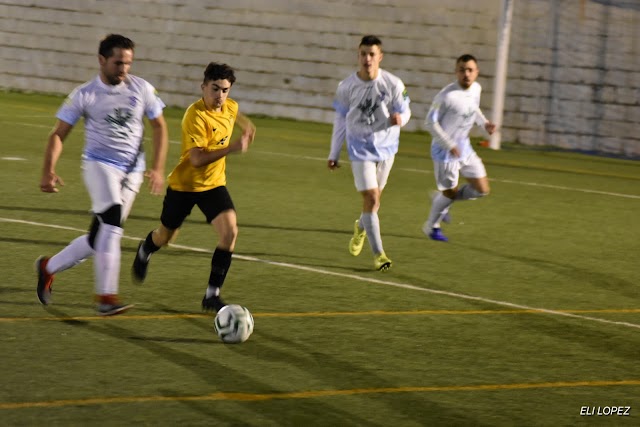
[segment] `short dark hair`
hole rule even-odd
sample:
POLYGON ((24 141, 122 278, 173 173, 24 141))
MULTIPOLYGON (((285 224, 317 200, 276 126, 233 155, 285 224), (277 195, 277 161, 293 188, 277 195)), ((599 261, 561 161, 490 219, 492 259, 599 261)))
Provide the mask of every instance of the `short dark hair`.
POLYGON ((114 48, 129 49, 133 51, 135 47, 135 43, 130 39, 124 36, 117 34, 110 34, 101 40, 99 47, 99 55, 108 58, 112 56, 114 48))
POLYGON ((377 36, 373 35, 365 35, 361 40, 359 47, 362 46, 372 46, 376 45, 380 47, 381 49, 382 45, 382 42, 377 36))
POLYGON ((457 58, 456 62, 456 66, 460 63, 465 63, 470 61, 474 61, 476 64, 478 63, 476 59, 473 55, 469 54, 464 54, 457 58))
POLYGON ((203 82, 205 85, 208 81, 221 80, 228 80, 232 86, 236 79, 233 68, 226 64, 222 64, 214 62, 209 63, 204 72, 204 78, 203 82))

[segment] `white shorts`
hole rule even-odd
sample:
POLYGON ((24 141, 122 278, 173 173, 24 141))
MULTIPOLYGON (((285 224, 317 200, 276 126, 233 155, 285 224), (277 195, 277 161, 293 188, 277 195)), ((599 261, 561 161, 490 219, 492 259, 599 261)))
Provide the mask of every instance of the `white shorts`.
POLYGON ((395 156, 393 156, 383 161, 378 162, 368 161, 350 161, 356 189, 360 192, 367 190, 378 188, 381 190, 385 187, 393 164, 395 156))
POLYGON ((132 172, 127 174, 126 172, 107 164, 96 161, 88 160, 82 160, 83 177, 92 202, 91 210, 95 213, 103 213, 110 207, 118 204, 122 206, 122 223, 127 218, 130 212, 136 196, 142 184, 144 177, 143 172, 132 172))
POLYGON ((482 178, 487 176, 486 170, 480 157, 474 152, 464 160, 445 162, 438 162, 434 161, 434 172, 438 190, 441 191, 452 189, 458 186, 460 174, 466 178, 482 178))

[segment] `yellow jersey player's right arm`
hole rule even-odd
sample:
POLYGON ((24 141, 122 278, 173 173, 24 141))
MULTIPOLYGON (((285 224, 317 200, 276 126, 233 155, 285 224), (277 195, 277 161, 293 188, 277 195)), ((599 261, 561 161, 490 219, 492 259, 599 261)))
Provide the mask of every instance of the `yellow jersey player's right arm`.
POLYGON ((199 167, 207 165, 216 161, 234 152, 246 152, 254 139, 256 130, 255 125, 244 115, 239 112, 235 123, 241 128, 242 132, 241 136, 232 141, 224 148, 211 151, 205 149, 201 147, 195 147, 190 149, 189 154, 191 164, 195 167, 199 167))

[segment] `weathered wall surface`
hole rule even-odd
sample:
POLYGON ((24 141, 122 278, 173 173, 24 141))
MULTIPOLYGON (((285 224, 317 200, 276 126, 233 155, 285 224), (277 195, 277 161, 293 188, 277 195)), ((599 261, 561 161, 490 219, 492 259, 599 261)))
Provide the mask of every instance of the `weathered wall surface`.
MULTIPOLYGON (((414 115, 406 129, 422 129, 422 121, 432 99, 440 88, 453 80, 454 59, 462 53, 471 53, 480 59, 483 110, 490 118, 497 31, 501 0, 311 0, 182 0, 4 0, 0 5, 0 87, 65 94, 97 73, 97 41, 109 32, 123 33, 137 43, 133 72, 154 83, 166 103, 185 107, 199 96, 199 85, 205 65, 211 61, 226 62, 236 68, 238 80, 232 94, 246 113, 328 122, 333 120, 332 97, 338 82, 356 69, 356 47, 362 35, 371 33, 382 37, 385 51, 383 67, 401 77, 409 89, 414 115)), ((502 139, 529 144, 550 144, 567 148, 601 151, 640 156, 640 2, 633 0, 516 0, 514 12, 502 139)))

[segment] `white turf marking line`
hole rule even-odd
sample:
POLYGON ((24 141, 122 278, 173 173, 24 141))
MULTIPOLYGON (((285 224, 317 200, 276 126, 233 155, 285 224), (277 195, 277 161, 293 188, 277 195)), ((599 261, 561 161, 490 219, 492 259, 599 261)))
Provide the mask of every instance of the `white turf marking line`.
MULTIPOLYGON (((575 188, 548 184, 543 184, 510 180, 490 178, 490 181, 496 182, 545 188, 569 191, 575 191, 585 193, 596 194, 635 199, 640 199, 640 195, 633 195, 601 191, 596 190, 575 188)), ((256 152, 263 154, 301 159, 314 160, 326 162, 327 158, 322 158, 274 152, 258 150, 252 150, 256 152)), ((399 170, 409 172, 425 174, 430 174, 434 171, 427 169, 403 168, 394 168, 394 170, 399 170)), ((341 161, 340 164, 349 164, 349 161, 341 161)))
POLYGON ((0 160, 13 161, 26 161, 27 159, 20 157, 1 157, 0 160))
POLYGON ((526 182, 518 181, 508 180, 490 179, 493 181, 520 185, 540 187, 547 188, 563 190, 576 191, 587 193, 598 194, 619 197, 635 199, 640 199, 640 196, 636 195, 632 195, 619 193, 608 192, 595 190, 585 189, 580 189, 548 184, 543 184, 526 182))
MULTIPOLYGON (((270 265, 293 269, 325 275, 346 278, 371 283, 389 286, 434 294, 447 296, 459 299, 475 301, 522 310, 535 311, 546 314, 566 317, 602 323, 622 326, 640 329, 640 324, 625 322, 615 321, 594 317, 523 305, 465 294, 420 287, 414 285, 383 280, 351 274, 335 272, 317 268, 282 262, 272 261, 249 256, 245 256, 233 253, 233 257, 244 261, 259 262, 270 265)), ((14 219, 0 217, 0 222, 7 222, 81 232, 84 233, 86 230, 71 227, 14 219)), ((202 253, 210 253, 212 250, 181 245, 176 245, 172 244, 171 247, 184 250, 202 253)), ((141 238, 132 237, 124 235, 124 239, 139 241, 141 238)))
MULTIPOLYGON (((633 199, 640 199, 640 195, 633 195, 618 193, 568 187, 549 184, 544 184, 528 182, 490 178, 490 181, 512 184, 569 191, 575 191, 585 193, 596 194, 633 199)), ((258 150, 252 150, 256 152, 263 154, 285 157, 326 162, 326 158, 296 155, 287 153, 282 153, 258 150)), ((399 170, 416 173, 429 174, 434 171, 428 169, 398 168, 396 169, 399 170)), ((15 123, 20 125, 33 127, 46 128, 51 128, 51 126, 23 123, 15 123)), ((170 144, 181 144, 181 141, 169 140, 170 144)), ((341 161, 342 164, 349 164, 349 161, 341 161)), ((24 160, 26 159, 6 159, 4 160, 24 160)), ((145 140, 150 140, 150 138, 146 136, 145 140)))
MULTIPOLYGON (((490 178, 490 181, 512 184, 529 186, 569 191, 575 191, 584 193, 595 194, 635 199, 640 199, 640 195, 633 195, 593 190, 568 187, 554 185, 525 182, 490 178)), ((258 150, 253 150, 251 151, 264 154, 277 156, 327 162, 326 158, 296 155, 292 154, 258 150)), ((397 168, 399 170, 416 173, 431 174, 432 170, 427 169, 397 168)), ((24 123, 13 123, 29 127, 52 128, 52 126, 24 123)), ((181 141, 173 140, 169 140, 169 143, 174 144, 181 144, 181 141)), ((349 161, 341 161, 342 164, 349 164, 349 161)), ((144 140, 151 140, 149 137, 145 137, 144 140)))
POLYGON ((12 122, 12 124, 28 127, 42 128, 51 129, 53 128, 53 124, 51 125, 45 125, 29 123, 19 122, 12 122))

